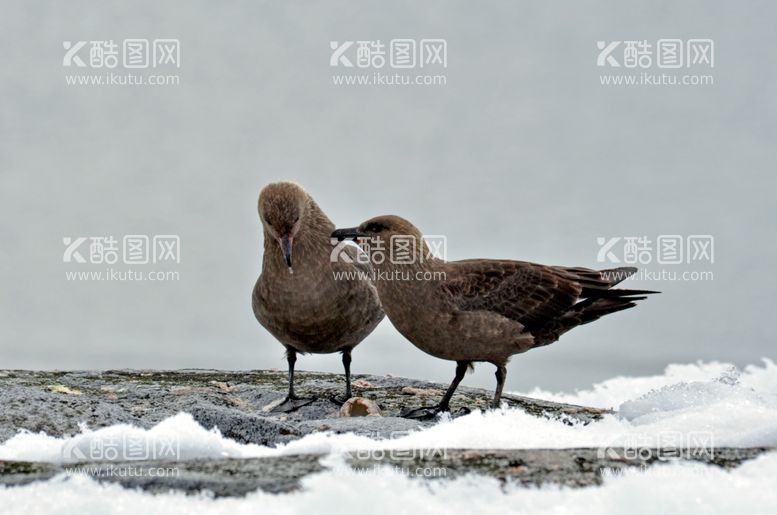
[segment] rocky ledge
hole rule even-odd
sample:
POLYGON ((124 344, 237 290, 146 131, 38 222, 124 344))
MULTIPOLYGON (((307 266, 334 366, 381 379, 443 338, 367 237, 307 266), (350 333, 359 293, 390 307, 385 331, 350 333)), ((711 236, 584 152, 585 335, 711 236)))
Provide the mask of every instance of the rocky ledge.
MULTIPOLYGON (((154 493, 177 490, 189 493, 212 492, 216 497, 241 496, 259 489, 271 493, 288 493, 300 488, 302 479, 311 474, 319 473, 330 467, 323 455, 304 454, 261 458, 233 459, 199 459, 180 462, 166 461, 93 463, 64 466, 60 464, 34 462, 0 461, 0 485, 16 486, 49 479, 64 472, 86 474, 102 482, 118 483, 129 488, 138 488, 154 493)), ((366 457, 352 452, 344 457, 344 465, 362 474, 378 467, 390 467, 401 473, 420 480, 446 480, 469 474, 487 475, 503 482, 532 486, 556 484, 572 487, 586 487, 601 484, 605 473, 616 474, 630 468, 651 466, 667 461, 656 449, 642 449, 638 457, 603 455, 598 449, 546 449, 478 450, 445 449, 429 454, 410 451, 400 452, 370 453, 366 457)), ((727 449, 718 449, 709 455, 685 456, 679 458, 704 462, 731 469, 768 450, 764 449, 727 449)))
MULTIPOLYGON (((368 414, 377 408, 379 416, 342 416, 342 406, 332 400, 343 393, 344 383, 342 375, 299 371, 295 375, 295 391, 301 397, 317 397, 316 401, 291 413, 276 413, 272 410, 286 395, 287 380, 286 371, 248 371, 244 372, 205 370, 151 371, 124 370, 95 372, 84 371, 52 372, 1 370, 0 376, 0 442, 7 440, 21 429, 57 436, 77 434, 83 422, 92 430, 122 422, 148 429, 164 419, 180 412, 190 413, 205 428, 217 427, 223 435, 239 442, 266 445, 285 443, 316 431, 353 432, 368 436, 386 436, 389 432, 413 430, 436 422, 403 419, 398 416, 402 409, 433 405, 443 395, 446 385, 389 376, 355 375, 353 379, 354 395, 360 399, 351 409, 350 415, 368 414)), ((608 410, 555 403, 515 396, 504 396, 505 403, 538 416, 569 417, 586 423, 601 418, 608 410)), ((489 391, 461 387, 450 403, 452 410, 487 408, 492 395, 489 391)))
MULTIPOLYGON (((351 432, 380 439, 395 431, 413 431, 437 422, 408 420, 398 416, 402 409, 431 405, 441 397, 446 385, 389 376, 355 375, 353 383, 356 399, 342 406, 331 399, 342 393, 343 379, 337 374, 298 372, 295 383, 298 394, 318 400, 291 413, 276 413, 271 410, 285 397, 286 371, 227 371, 201 370, 153 371, 36 371, 0 370, 0 442, 6 441, 21 429, 56 436, 80 434, 79 424, 95 429, 125 422, 146 429, 179 412, 187 412, 205 428, 217 427, 224 436, 245 444, 278 445, 318 431, 351 432)), ((602 470, 652 465, 666 461, 666 456, 655 450, 642 450, 637 456, 611 449, 501 450, 441 449, 431 453, 396 451, 345 455, 343 465, 360 471, 386 465, 425 479, 451 478, 472 472, 529 485, 550 483, 581 487, 600 483, 602 470)), ((97 479, 158 492, 175 489, 193 492, 208 490, 219 496, 243 495, 258 488, 270 492, 286 492, 298 488, 302 478, 331 466, 323 455, 309 454, 245 459, 200 459, 184 461, 145 461, 75 464, 66 465, 71 472, 76 465, 97 479), (162 467, 176 472, 159 476, 143 473, 149 469, 162 467)), ((545 401, 509 395, 504 397, 505 403, 533 415, 557 418, 564 422, 580 421, 585 424, 601 419, 608 410, 545 401)), ((17 485, 50 478, 67 470, 64 464, 0 460, 0 484, 17 485)), ((697 455, 678 454, 671 459, 691 459, 729 468, 754 457, 767 449, 718 449, 697 455)), ((487 409, 492 392, 460 387, 451 404, 453 412, 464 409, 487 409)))

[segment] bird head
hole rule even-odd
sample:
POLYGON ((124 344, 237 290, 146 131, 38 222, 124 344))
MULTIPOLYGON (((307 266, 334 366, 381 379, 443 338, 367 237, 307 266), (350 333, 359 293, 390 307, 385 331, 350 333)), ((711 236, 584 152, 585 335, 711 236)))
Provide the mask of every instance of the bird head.
POLYGON ((385 254, 386 259, 380 260, 372 259, 373 264, 379 265, 384 264, 419 264, 427 260, 434 258, 427 245, 420 230, 407 220, 395 215, 384 215, 369 219, 356 227, 335 230, 330 237, 339 241, 350 239, 357 241, 368 240, 370 250, 382 249, 385 254), (396 258, 390 261, 389 257, 396 258))
POLYGON ((290 272, 292 272, 292 251, 294 239, 301 227, 308 205, 308 195, 299 185, 289 182, 277 182, 265 186, 260 193, 258 203, 259 216, 265 231, 266 236, 273 238, 278 242, 285 261, 290 272))

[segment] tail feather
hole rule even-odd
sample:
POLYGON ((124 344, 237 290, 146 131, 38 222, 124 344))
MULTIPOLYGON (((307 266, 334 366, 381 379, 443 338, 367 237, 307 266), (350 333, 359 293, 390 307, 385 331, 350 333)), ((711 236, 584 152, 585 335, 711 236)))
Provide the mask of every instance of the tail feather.
POLYGON ((592 322, 606 315, 631 308, 636 306, 638 301, 646 299, 648 295, 661 292, 647 290, 625 289, 613 289, 614 286, 636 273, 637 269, 633 267, 622 267, 598 271, 589 269, 569 268, 564 270, 575 275, 582 287, 580 296, 581 300, 572 306, 566 313, 544 328, 539 334, 535 334, 535 347, 546 345, 555 341, 564 333, 575 327, 592 322))
POLYGON ((584 298, 622 298, 636 296, 642 296, 659 293, 661 292, 650 290, 615 289, 610 289, 597 291, 593 294, 589 291, 584 291, 581 297, 584 298))
POLYGON ((580 325, 592 322, 606 315, 634 307, 637 301, 646 299, 646 296, 588 299, 577 304, 565 316, 569 315, 580 325))
POLYGON ((639 270, 635 267, 617 267, 619 268, 607 269, 599 271, 602 277, 608 281, 611 287, 616 285, 635 274, 639 270))

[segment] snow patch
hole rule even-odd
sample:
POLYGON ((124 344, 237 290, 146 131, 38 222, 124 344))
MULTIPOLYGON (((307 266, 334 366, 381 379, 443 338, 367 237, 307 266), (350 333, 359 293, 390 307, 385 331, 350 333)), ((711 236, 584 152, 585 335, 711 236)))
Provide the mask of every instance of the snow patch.
POLYGON ((4 512, 31 515, 54 513, 71 514, 148 513, 205 513, 237 515, 258 513, 289 514, 301 513, 342 514, 450 513, 452 506, 463 513, 495 514, 518 513, 531 515, 576 513, 621 514, 687 513, 726 514, 777 513, 777 490, 772 487, 777 469, 777 453, 771 453, 746 463, 731 471, 695 463, 672 463, 643 470, 631 469, 617 475, 605 475, 603 486, 580 489, 546 486, 539 488, 524 488, 514 485, 502 485, 492 478, 472 476, 448 481, 425 482, 411 479, 389 468, 379 469, 370 474, 356 473, 333 458, 327 461, 331 469, 304 479, 302 491, 277 496, 258 491, 243 498, 214 498, 206 494, 190 495, 171 493, 152 495, 111 484, 101 484, 83 475, 61 475, 52 480, 19 487, 0 487, 0 504, 4 512))
POLYGON ((358 450, 404 448, 487 448, 496 449, 598 447, 632 445, 660 447, 668 435, 706 433, 705 445, 738 447, 777 446, 777 365, 766 359, 763 366, 748 366, 741 374, 729 364, 670 365, 663 376, 612 379, 595 386, 590 390, 569 395, 533 391, 530 395, 573 403, 601 406, 616 402, 619 406, 615 413, 587 425, 577 422, 531 416, 518 409, 504 409, 483 413, 478 412, 454 419, 446 418, 433 427, 393 439, 377 440, 353 434, 316 433, 278 447, 241 444, 223 437, 217 429, 203 428, 189 414, 180 413, 147 430, 124 424, 93 430, 84 427, 79 435, 61 438, 22 432, 0 445, 0 459, 58 462, 75 462, 90 458, 91 449, 107 441, 147 443, 154 449, 171 440, 177 446, 180 459, 228 457, 242 458, 304 453, 335 453, 358 450))

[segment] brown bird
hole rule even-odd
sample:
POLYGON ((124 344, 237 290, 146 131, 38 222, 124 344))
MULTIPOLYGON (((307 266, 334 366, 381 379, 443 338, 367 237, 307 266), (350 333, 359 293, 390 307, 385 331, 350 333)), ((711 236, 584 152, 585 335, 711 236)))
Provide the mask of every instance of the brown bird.
POLYGON ((506 376, 506 364, 511 356, 555 342, 563 333, 608 314, 633 307, 652 291, 617 289, 612 287, 636 272, 636 268, 626 267, 604 270, 544 265, 521 261, 478 259, 448 262, 434 256, 417 228, 401 217, 389 215, 372 218, 355 228, 335 230, 332 239, 361 239, 373 248, 384 249, 385 256, 371 260, 377 272, 377 287, 385 313, 399 332, 421 350, 436 357, 457 362, 455 377, 438 405, 431 408, 420 408, 403 414, 411 418, 425 418, 449 409, 449 402, 466 371, 475 362, 489 362, 497 367, 494 406, 499 405, 506 376))
POLYGON ((350 367, 352 349, 371 333, 384 316, 375 286, 370 279, 371 265, 357 261, 357 249, 352 245, 342 249, 350 262, 329 259, 333 249, 329 242, 334 225, 307 192, 294 183, 280 182, 267 185, 259 194, 258 209, 264 233, 264 249, 262 271, 254 287, 252 298, 253 311, 258 321, 286 347, 289 385, 288 397, 275 411, 292 411, 315 400, 296 396, 294 390, 294 368, 297 354, 314 353, 321 354, 341 352, 346 383, 345 400, 351 398, 350 367))

